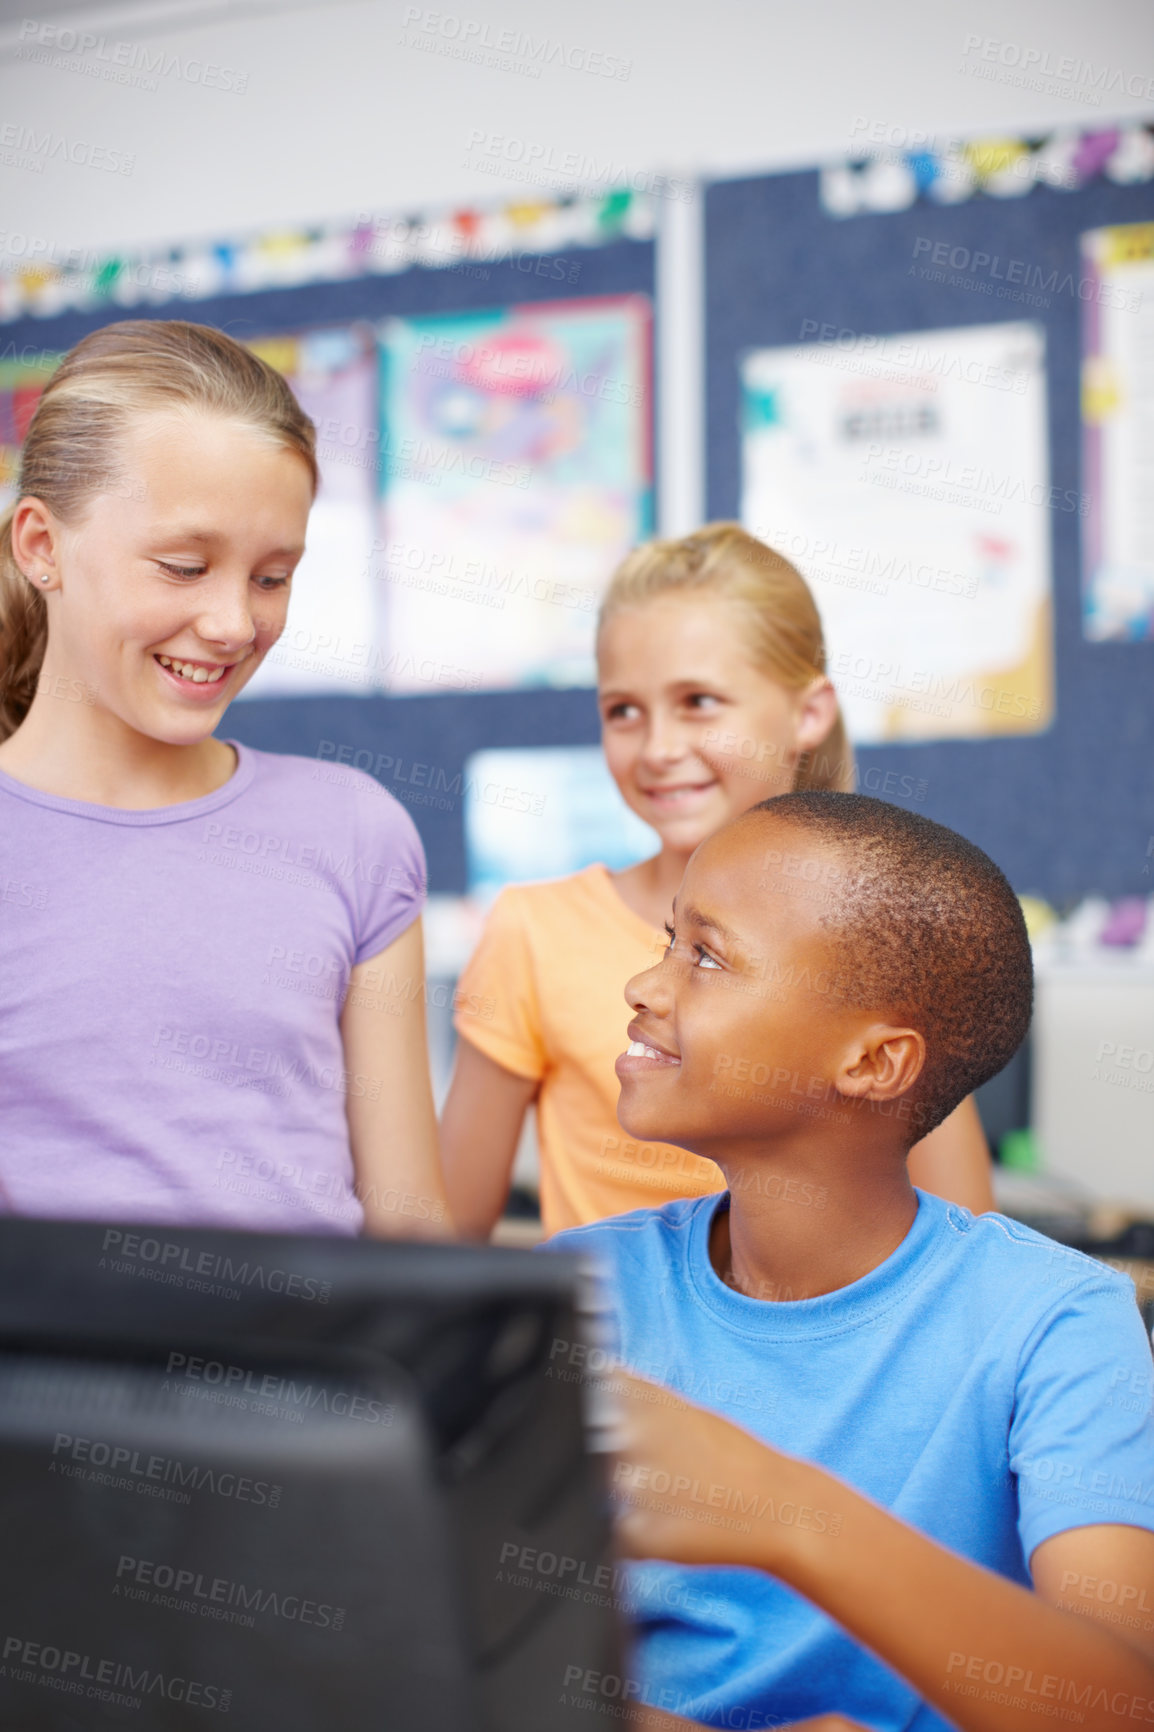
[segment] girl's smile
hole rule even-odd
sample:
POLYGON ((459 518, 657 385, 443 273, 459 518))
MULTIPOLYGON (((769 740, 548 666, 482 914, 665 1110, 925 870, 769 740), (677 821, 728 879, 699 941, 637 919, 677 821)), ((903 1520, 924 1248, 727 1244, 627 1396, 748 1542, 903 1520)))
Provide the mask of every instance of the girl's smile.
POLYGON ((20 506, 21 550, 25 569, 51 577, 43 593, 49 629, 40 672, 41 690, 84 689, 93 695, 82 715, 35 698, 5 754, 6 768, 19 774, 21 757, 35 761, 42 786, 67 795, 81 785, 98 803, 148 806, 178 778, 184 798, 212 791, 234 772, 235 753, 215 738, 215 728, 283 632, 294 570, 302 556, 314 481, 304 456, 223 414, 152 410, 136 415, 117 440, 116 472, 128 485, 95 490, 65 522, 31 494, 20 506))
POLYGON ((204 702, 215 702, 222 696, 224 683, 244 657, 228 663, 217 663, 198 661, 156 652, 153 658, 161 669, 167 684, 176 690, 182 699, 204 702))
POLYGON ((824 678, 814 682, 824 695, 813 710, 809 692, 790 692, 752 662, 746 652, 747 622, 734 604, 708 594, 663 595, 613 611, 602 625, 598 640, 599 698, 606 762, 627 804, 660 834, 663 844, 684 859, 701 841, 754 804, 792 788, 799 753, 827 731, 834 712, 832 692, 824 678))
POLYGON ((707 779, 649 786, 638 784, 638 791, 645 798, 660 806, 672 807, 681 805, 694 798, 706 794, 719 785, 718 777, 711 777, 707 779))
POLYGON ((123 465, 136 484, 130 500, 107 494, 95 497, 82 522, 62 535, 64 578, 54 601, 59 616, 45 662, 49 672, 83 662, 111 718, 152 740, 183 747, 210 736, 225 707, 247 683, 283 630, 293 570, 302 553, 311 493, 310 475, 299 457, 258 437, 250 428, 220 416, 177 417, 159 413, 140 418, 122 441, 123 465))

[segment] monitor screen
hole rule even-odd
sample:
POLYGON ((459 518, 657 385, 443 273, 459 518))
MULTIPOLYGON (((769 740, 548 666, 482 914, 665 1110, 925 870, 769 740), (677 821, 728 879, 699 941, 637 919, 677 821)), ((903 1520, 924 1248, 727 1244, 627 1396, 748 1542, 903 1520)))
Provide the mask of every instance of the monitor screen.
POLYGON ((392 1732, 534 1732, 575 1722, 582 1709, 566 1690, 574 1675, 621 1676, 606 1479, 583 1426, 577 1265, 568 1258, 486 1248, 6 1219, 0 1233, 0 1724, 30 1732, 129 1726, 179 1730, 233 1723, 248 1732, 380 1727, 392 1732))

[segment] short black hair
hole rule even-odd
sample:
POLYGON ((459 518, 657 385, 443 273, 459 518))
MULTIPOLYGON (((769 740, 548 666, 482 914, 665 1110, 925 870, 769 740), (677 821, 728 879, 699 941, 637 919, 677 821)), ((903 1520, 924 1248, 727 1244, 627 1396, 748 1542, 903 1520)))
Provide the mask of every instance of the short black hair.
POLYGON ((981 849, 945 826, 881 800, 848 792, 806 791, 770 798, 745 815, 763 812, 834 847, 847 866, 823 892, 819 922, 835 948, 839 999, 856 1006, 881 1009, 916 1027, 926 1040, 926 1063, 911 1096, 916 1140, 934 1128, 972 1091, 1004 1068, 1027 1036, 1034 996, 1031 950, 1019 901, 1003 873, 981 849))

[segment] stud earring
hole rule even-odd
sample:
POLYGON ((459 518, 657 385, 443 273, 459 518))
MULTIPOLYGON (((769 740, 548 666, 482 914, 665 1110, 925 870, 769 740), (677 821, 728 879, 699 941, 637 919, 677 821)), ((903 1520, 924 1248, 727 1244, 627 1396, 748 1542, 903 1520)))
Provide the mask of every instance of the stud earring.
POLYGON ((42 584, 46 584, 50 582, 50 574, 45 573, 41 575, 40 580, 42 584))

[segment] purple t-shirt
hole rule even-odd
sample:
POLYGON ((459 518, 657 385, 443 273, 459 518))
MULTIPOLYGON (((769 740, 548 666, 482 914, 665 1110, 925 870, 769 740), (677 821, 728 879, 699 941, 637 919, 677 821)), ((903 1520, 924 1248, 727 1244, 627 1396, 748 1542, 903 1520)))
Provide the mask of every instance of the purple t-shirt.
POLYGON ((230 781, 204 798, 160 809, 122 810, 51 796, 0 773, 0 1213, 337 1234, 358 1233, 364 1216, 354 1191, 345 1094, 374 1095, 382 1081, 345 1071, 339 1019, 351 967, 380 953, 418 917, 425 897, 425 860, 419 837, 405 809, 369 776, 296 757, 256 751, 234 743, 239 763, 230 781))

